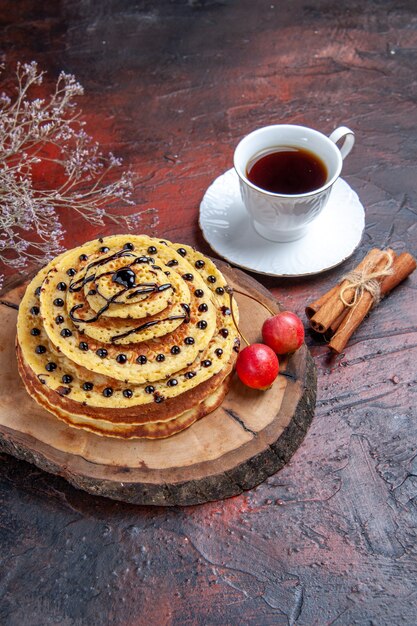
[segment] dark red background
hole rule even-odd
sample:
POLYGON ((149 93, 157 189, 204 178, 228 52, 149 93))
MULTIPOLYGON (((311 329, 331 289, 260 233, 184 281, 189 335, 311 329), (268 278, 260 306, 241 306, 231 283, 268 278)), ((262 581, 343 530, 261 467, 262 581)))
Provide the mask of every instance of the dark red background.
MULTIPOLYGON (((361 327, 343 356, 329 361, 325 347, 306 336, 320 374, 316 416, 305 441, 288 466, 254 490, 234 499, 186 509, 139 508, 89 496, 23 462, 0 455, 0 623, 14 626, 55 624, 174 625, 413 624, 417 622, 415 582, 417 572, 416 545, 416 281, 415 275, 388 297, 361 327)), ((416 252, 417 162, 417 7, 414 0, 320 1, 193 0, 152 2, 120 0, 3 0, 0 5, 1 51, 7 63, 36 60, 53 82, 61 69, 75 74, 87 91, 82 103, 90 133, 108 149, 123 157, 138 175, 134 198, 143 215, 141 231, 192 244, 210 254, 198 228, 198 206, 209 183, 230 166, 235 144, 250 130, 271 122, 305 123, 327 133, 343 123, 355 130, 357 142, 343 173, 366 207, 366 231, 361 245, 347 264, 314 278, 294 280, 259 278, 285 306, 302 315, 305 303, 324 292, 373 245, 416 252)), ((100 233, 71 216, 67 244, 73 245, 100 233)))

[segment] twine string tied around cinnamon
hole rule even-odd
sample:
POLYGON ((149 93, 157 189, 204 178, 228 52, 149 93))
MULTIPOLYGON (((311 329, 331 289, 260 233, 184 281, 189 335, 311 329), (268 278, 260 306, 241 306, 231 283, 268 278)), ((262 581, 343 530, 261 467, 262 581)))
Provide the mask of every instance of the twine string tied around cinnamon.
POLYGON ((353 270, 342 278, 348 282, 341 290, 339 296, 344 305, 348 307, 354 307, 358 302, 365 291, 369 292, 373 299, 373 307, 379 303, 381 298, 380 283, 381 279, 393 273, 392 265, 394 260, 390 253, 385 251, 383 253, 386 258, 386 266, 380 269, 372 271, 372 265, 368 264, 360 271, 353 270), (346 292, 352 289, 354 290, 353 300, 348 301, 345 296, 346 292))

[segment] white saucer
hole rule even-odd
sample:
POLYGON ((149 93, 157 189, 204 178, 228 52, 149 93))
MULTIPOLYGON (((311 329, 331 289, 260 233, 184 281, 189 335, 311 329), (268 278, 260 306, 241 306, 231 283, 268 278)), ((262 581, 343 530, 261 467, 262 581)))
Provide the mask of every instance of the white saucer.
POLYGON ((255 231, 241 199, 237 174, 233 168, 216 179, 206 192, 200 206, 200 225, 205 239, 216 253, 233 264, 255 272, 272 276, 304 276, 325 271, 341 263, 349 257, 360 243, 364 227, 364 209, 357 195, 345 181, 339 178, 334 185, 327 205, 310 226, 306 235, 298 240, 286 243, 278 243, 265 239, 255 231))

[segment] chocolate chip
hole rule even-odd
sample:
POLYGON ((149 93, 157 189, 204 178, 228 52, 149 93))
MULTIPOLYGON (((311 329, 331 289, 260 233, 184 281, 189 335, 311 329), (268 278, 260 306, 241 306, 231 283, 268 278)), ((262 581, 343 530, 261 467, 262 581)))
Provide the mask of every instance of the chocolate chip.
POLYGON ((230 308, 226 307, 227 306, 223 306, 222 305, 221 310, 224 316, 231 315, 231 311, 230 308))
POLYGON ((71 391, 72 390, 68 387, 64 387, 60 386, 61 387, 58 387, 56 391, 61 395, 66 396, 64 395, 68 395, 71 391))
POLYGON ((52 362, 48 362, 45 367, 45 369, 49 372, 51 372, 55 370, 57 366, 56 363, 52 362))
POLYGON ((105 253, 109 252, 110 249, 106 246, 104 246, 99 249, 99 250, 101 253, 105 253))
POLYGON ((136 362, 139 364, 143 364, 142 365, 146 363, 147 361, 147 357, 144 355, 140 355, 136 358, 136 362))
POLYGON ((53 302, 54 305, 58 307, 60 307, 64 306, 64 300, 60 298, 56 298, 53 302))
POLYGON ((185 376, 186 379, 190 379, 194 377, 195 377, 196 373, 192 371, 188 371, 190 372, 186 372, 184 376, 185 376))
POLYGON ((207 327, 207 322, 205 320, 201 320, 197 323, 197 327, 200 329, 206 329, 207 327))
POLYGON ((193 281, 194 277, 192 273, 185 273, 187 274, 183 274, 182 278, 187 281, 193 281))
POLYGON ((64 384, 69 384, 73 381, 73 377, 72 376, 68 374, 64 374, 61 379, 64 384))
POLYGON ((67 338, 71 336, 72 334, 71 330, 67 328, 65 328, 61 330, 60 335, 65 338, 67 338))
POLYGON ((103 395, 106 397, 108 397, 112 396, 113 392, 113 389, 110 387, 106 387, 103 391, 103 395))
POLYGON ((123 249, 132 251, 133 249, 134 251, 134 245, 132 243, 128 242, 129 243, 124 244, 123 249))
POLYGON ((205 303, 201 303, 203 304, 199 305, 198 310, 200 312, 207 312, 208 310, 208 305, 205 303))
POLYGON ((123 396, 126 398, 131 398, 133 396, 133 392, 129 389, 125 389, 124 391, 123 389, 123 396))
POLYGON ((180 353, 180 347, 176 345, 174 345, 171 349, 171 354, 176 355, 180 353))
POLYGON ((222 287, 217 287, 215 291, 218 295, 223 295, 224 293, 224 288, 222 287))
POLYGON ((40 311, 39 307, 35 306, 34 306, 30 309, 30 313, 33 315, 38 315, 40 311))
POLYGON ((61 281, 57 285, 57 290, 62 291, 66 291, 67 287, 66 283, 61 281))
POLYGON ((193 337, 186 337, 184 341, 185 344, 188 345, 192 345, 196 342, 195 341, 193 337))
POLYGON ((154 246, 149 246, 147 250, 149 254, 156 254, 157 252, 157 248, 154 246))
POLYGON ((32 328, 34 329, 30 329, 32 330, 30 331, 32 336, 39 336, 41 333, 40 329, 36 328, 32 328))
POLYGON ((198 298, 200 298, 204 296, 204 291, 201 289, 197 289, 194 291, 194 295, 198 298))
POLYGON ((173 378, 175 379, 170 379, 167 383, 168 386, 173 387, 178 385, 178 383, 177 379, 173 378))
POLYGON ((219 348, 215 350, 215 354, 220 358, 222 356, 223 352, 224 351, 220 348, 219 348))
POLYGON ((178 254, 179 254, 183 257, 185 257, 187 253, 185 249, 183 248, 178 248, 177 250, 178 254))
POLYGON ((127 359, 127 356, 124 354, 118 354, 116 358, 117 363, 122 364, 126 363, 127 359))
POLYGON ((195 266, 197 269, 201 269, 205 265, 205 261, 200 259, 195 262, 195 266))
POLYGON ((219 333, 221 334, 223 338, 227 338, 227 337, 229 333, 228 329, 224 328, 220 329, 219 333))
POLYGON ((67 275, 71 277, 75 276, 76 272, 77 271, 73 268, 71 268, 67 270, 67 275))
POLYGON ((79 256, 79 260, 82 261, 87 261, 88 257, 86 254, 82 254, 79 256))
POLYGON ((99 348, 96 352, 97 356, 101 357, 99 358, 104 358, 106 357, 108 353, 106 349, 102 348, 99 348))
POLYGON ((216 282, 216 280, 217 280, 215 276, 211 275, 210 275, 207 277, 207 281, 212 284, 216 282))
POLYGON ((212 363, 211 360, 207 359, 205 360, 203 360, 201 364, 202 364, 203 367, 207 367, 211 366, 212 363))
POLYGON ((154 402, 158 403, 162 403, 165 399, 164 396, 160 395, 158 392, 154 394, 154 402))
POLYGON ((165 359, 165 355, 161 353, 156 356, 156 361, 159 362, 163 362, 165 359))
POLYGON ((79 349, 83 351, 87 351, 88 349, 88 344, 85 342, 80 342, 78 348, 79 346, 79 349))
POLYGON ((97 291, 95 289, 91 289, 88 291, 88 295, 91 296, 96 295, 97 291))
POLYGON ((42 345, 38 345, 35 349, 35 352, 38 354, 44 354, 46 351, 46 347, 42 345))
POLYGON ((154 259, 150 257, 146 256, 139 256, 141 257, 137 257, 133 263, 133 264, 146 263, 154 262, 154 259))
POLYGON ((94 385, 90 382, 84 382, 82 386, 83 390, 88 391, 92 390, 94 385))
POLYGON ((145 392, 149 394, 152 394, 155 390, 155 388, 151 385, 149 385, 145 387, 145 392))
POLYGON ((172 267, 178 265, 178 260, 174 259, 173 259, 168 262, 165 264, 169 267, 172 267))
POLYGON ((41 292, 41 288, 42 287, 38 286, 35 291, 34 294, 34 295, 39 297, 41 292))
POLYGON ((55 322, 58 324, 60 324, 64 322, 64 317, 62 315, 58 315, 57 317, 56 315, 55 322))

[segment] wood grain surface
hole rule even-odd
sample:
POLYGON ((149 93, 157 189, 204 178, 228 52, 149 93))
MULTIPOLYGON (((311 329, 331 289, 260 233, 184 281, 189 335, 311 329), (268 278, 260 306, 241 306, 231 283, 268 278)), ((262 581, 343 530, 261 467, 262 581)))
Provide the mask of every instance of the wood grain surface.
MULTIPOLYGON (((29 396, 19 376, 15 355, 16 310, 7 305, 20 302, 24 289, 24 284, 6 293, 0 303, 7 303, 2 316, 3 323, 0 329, 0 388, 4 389, 0 397, 0 451, 30 462, 50 473, 65 477, 71 484, 90 493, 134 504, 161 505, 192 505, 235 496, 258 485, 284 466, 301 443, 313 418, 316 398, 316 368, 305 345, 287 359, 281 359, 279 376, 269 390, 261 391, 247 388, 234 376, 229 392, 217 409, 174 437, 158 440, 127 440, 99 436, 81 429, 75 429, 50 414, 29 396)), ((262 341, 260 329, 269 316, 268 309, 279 313, 279 308, 269 292, 251 277, 220 261, 216 261, 231 288, 235 290, 239 311, 241 333, 252 343, 262 341)))
MULTIPOLYGON (((381 303, 354 335, 346 352, 336 359, 329 359, 326 347, 308 333, 307 341, 318 369, 318 401, 315 418, 305 440, 288 465, 257 488, 224 502, 171 510, 132 506, 91 496, 7 454, 0 455, 0 623, 9 626, 80 625, 153 626, 318 625, 414 625, 417 621, 416 593, 417 557, 416 283, 415 274, 381 303)), ((315 1, 191 0, 168 1, 91 0, 3 0, 0 5, 1 53, 6 62, 37 60, 53 81, 61 69, 74 73, 87 89, 82 105, 90 132, 134 169, 138 177, 134 198, 143 213, 142 231, 195 245, 210 254, 198 228, 198 207, 207 185, 230 166, 234 147, 244 134, 264 124, 280 122, 308 124, 327 134, 342 123, 356 131, 356 146, 344 164, 344 177, 359 195, 366 210, 366 230, 360 247, 343 266, 309 279, 288 280, 260 277, 261 281, 285 307, 302 316, 305 304, 323 293, 374 246, 416 253, 417 146, 417 8, 414 0, 319 0, 315 1)), ((74 245, 99 233, 71 218, 67 245, 74 245)))

